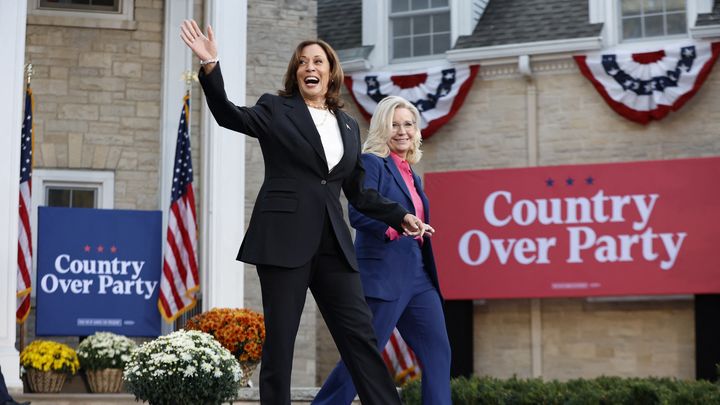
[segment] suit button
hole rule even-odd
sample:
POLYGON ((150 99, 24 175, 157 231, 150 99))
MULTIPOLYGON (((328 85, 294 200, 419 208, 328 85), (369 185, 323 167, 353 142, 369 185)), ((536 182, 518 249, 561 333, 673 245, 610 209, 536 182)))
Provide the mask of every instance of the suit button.
POLYGON ((323 179, 320 183, 323 185, 324 185, 328 182, 327 181, 323 179))

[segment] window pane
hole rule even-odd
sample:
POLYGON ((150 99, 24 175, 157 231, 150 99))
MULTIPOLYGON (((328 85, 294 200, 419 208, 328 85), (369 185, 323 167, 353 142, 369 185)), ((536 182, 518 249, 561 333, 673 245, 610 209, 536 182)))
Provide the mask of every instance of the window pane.
POLYGON ((432 0, 431 5, 433 7, 447 7, 448 5, 448 0, 432 0))
POLYGON ((643 3, 643 10, 645 14, 654 13, 659 13, 663 12, 663 6, 664 0, 644 0, 643 3))
POLYGON ((450 34, 442 34, 433 36, 433 54, 440 54, 446 52, 450 47, 450 34))
POLYGON ((95 208, 95 190, 72 190, 72 208, 95 208))
POLYGON ((64 189, 55 189, 51 188, 47 190, 47 206, 54 207, 70 207, 70 190, 64 189))
POLYGON ((431 37, 428 35, 423 35, 421 36, 417 36, 413 38, 413 56, 419 56, 430 55, 430 41, 431 37))
POLYGON ((666 15, 667 27, 667 34, 670 35, 683 34, 687 32, 686 23, 687 25, 686 17, 686 13, 675 13, 666 15))
POLYGON ((660 36, 664 35, 664 29, 663 25, 664 15, 655 15, 653 16, 649 16, 644 18, 644 36, 647 37, 660 36))
POLYGON ((450 17, 449 13, 445 13, 441 14, 437 14, 432 17, 433 23, 433 33, 447 32, 451 31, 450 30, 450 17))
POLYGON ((623 39, 642 38, 641 18, 630 18, 628 19, 623 19, 622 21, 623 39))
POLYGON ((628 16, 632 16, 641 14, 641 0, 622 0, 622 17, 628 16))
POLYGON ((394 39, 393 44, 393 58, 406 58, 412 56, 410 52, 411 51, 410 46, 410 38, 397 38, 399 39, 394 39))
POLYGON ((419 16, 413 18, 413 34, 416 35, 421 34, 425 34, 430 32, 430 16, 419 16))
POLYGON ((86 11, 90 10, 106 12, 118 12, 120 9, 120 0, 40 0, 39 7, 43 8, 65 10, 75 10, 86 11))
POLYGON ((411 35, 410 24, 411 20, 410 16, 405 18, 396 18, 392 19, 393 33, 393 37, 407 36, 411 35))
POLYGON ((667 12, 676 11, 685 11, 686 9, 686 4, 685 0, 666 0, 666 10, 667 12))
POLYGON ((391 11, 392 12, 397 12, 408 11, 409 1, 410 0, 392 0, 391 11))
POLYGON ((429 6, 429 0, 411 0, 411 9, 414 10, 418 10, 427 9, 429 6))

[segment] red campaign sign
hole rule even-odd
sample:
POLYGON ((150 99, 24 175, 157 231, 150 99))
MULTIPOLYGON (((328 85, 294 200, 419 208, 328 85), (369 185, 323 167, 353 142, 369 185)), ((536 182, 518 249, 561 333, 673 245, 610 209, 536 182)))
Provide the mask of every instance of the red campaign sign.
POLYGON ((447 299, 480 299, 720 293, 720 157, 676 160, 430 173, 425 175, 426 190, 432 206, 432 223, 437 231, 433 241, 442 292, 447 299))

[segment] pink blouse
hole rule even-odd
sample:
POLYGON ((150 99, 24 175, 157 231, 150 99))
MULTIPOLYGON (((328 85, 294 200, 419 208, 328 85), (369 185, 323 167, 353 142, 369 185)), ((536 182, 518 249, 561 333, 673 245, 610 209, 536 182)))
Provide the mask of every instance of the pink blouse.
MULTIPOLYGON (((408 162, 397 154, 391 152, 390 155, 395 163, 410 193, 411 199, 415 210, 415 214, 421 221, 425 222, 425 211, 423 203, 415 187, 412 171, 408 162)), ((400 235, 395 229, 388 227, 385 234, 391 240, 399 239, 400 235)), ((422 238, 418 236, 416 238, 422 246, 422 238)))

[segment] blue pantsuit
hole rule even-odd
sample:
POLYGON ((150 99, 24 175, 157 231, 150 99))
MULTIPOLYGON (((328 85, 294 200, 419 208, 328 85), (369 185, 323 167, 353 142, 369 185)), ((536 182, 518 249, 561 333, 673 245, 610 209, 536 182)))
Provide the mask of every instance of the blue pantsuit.
MULTIPOLYGON (((364 293, 373 316, 373 325, 380 350, 384 347, 396 325, 403 338, 414 351, 422 367, 422 390, 423 404, 450 405, 450 367, 451 353, 445 323, 440 292, 430 238, 426 237, 421 246, 416 239, 405 237, 391 241, 386 236, 387 225, 362 215, 350 206, 350 221, 357 230, 355 245, 364 293)), ((377 189, 381 195, 400 203, 411 212, 415 213, 409 191, 392 157, 383 158, 366 153, 362 157, 366 172, 365 187, 377 189)), ((342 360, 333 370, 313 402, 316 405, 349 405, 357 393, 346 368, 342 360)), ((420 178, 413 173, 413 178, 416 190, 423 202, 426 217, 425 222, 429 223, 429 203, 422 189, 420 178)))

